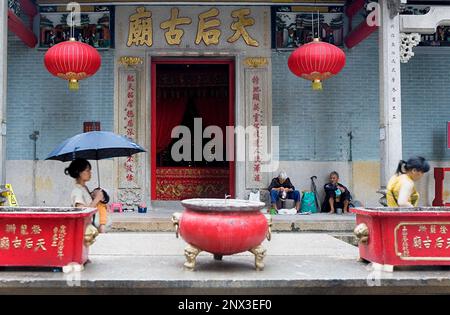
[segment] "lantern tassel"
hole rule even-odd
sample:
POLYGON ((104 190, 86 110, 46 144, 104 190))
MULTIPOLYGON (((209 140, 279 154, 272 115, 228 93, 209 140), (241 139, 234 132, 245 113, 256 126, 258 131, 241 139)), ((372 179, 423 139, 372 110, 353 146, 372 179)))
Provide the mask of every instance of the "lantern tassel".
POLYGON ((312 83, 312 89, 315 90, 320 90, 324 89, 322 87, 322 82, 319 80, 314 80, 312 83))
POLYGON ((77 80, 70 80, 69 83, 69 90, 74 91, 78 91, 79 89, 79 84, 77 80))

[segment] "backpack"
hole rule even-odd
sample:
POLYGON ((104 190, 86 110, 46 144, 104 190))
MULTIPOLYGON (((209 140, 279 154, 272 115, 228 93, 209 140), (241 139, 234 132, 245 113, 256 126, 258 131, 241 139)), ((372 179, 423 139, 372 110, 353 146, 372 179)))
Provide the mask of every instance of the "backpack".
POLYGON ((301 211, 302 213, 305 212, 317 213, 317 209, 315 201, 315 196, 314 192, 309 191, 305 191, 302 196, 301 203, 301 211))

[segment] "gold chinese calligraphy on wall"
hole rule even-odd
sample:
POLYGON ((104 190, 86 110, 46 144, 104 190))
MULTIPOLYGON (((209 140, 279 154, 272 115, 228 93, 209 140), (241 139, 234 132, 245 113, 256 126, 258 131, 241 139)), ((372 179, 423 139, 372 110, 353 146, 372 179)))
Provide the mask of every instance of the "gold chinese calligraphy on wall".
POLYGON ((247 67, 252 68, 262 68, 267 66, 269 62, 268 63, 268 58, 262 57, 249 57, 244 60, 244 63, 247 67))
POLYGON ((151 47, 153 43, 153 34, 151 12, 142 7, 136 8, 136 13, 130 16, 129 21, 129 27, 127 47, 134 45, 141 46, 145 45, 151 47))
POLYGON ((198 46, 203 40, 207 46, 212 44, 216 45, 219 43, 219 39, 222 31, 216 28, 220 26, 220 20, 216 17, 220 14, 217 8, 213 8, 209 10, 200 14, 198 18, 199 18, 197 34, 195 42, 198 46))
POLYGON ((242 43, 248 47, 257 47, 260 45, 256 35, 259 31, 257 22, 256 15, 252 16, 252 9, 248 8, 220 8, 214 7, 205 9, 204 7, 191 8, 181 7, 183 8, 172 7, 168 13, 166 7, 138 7, 133 9, 132 13, 128 15, 128 29, 126 47, 152 47, 155 41, 164 41, 163 45, 174 46, 178 46, 182 44, 189 46, 191 45, 218 46, 221 42, 231 44, 242 43), (156 32, 162 32, 163 36, 156 36, 156 32), (185 38, 188 34, 190 37, 192 33, 193 38, 185 38))
POLYGON ((143 58, 141 57, 125 56, 123 56, 119 58, 119 64, 124 65, 128 67, 130 66, 130 67, 139 65, 143 64, 143 58))
POLYGON ((169 20, 165 21, 160 24, 160 29, 167 30, 165 33, 165 37, 167 44, 172 45, 179 45, 184 34, 184 30, 181 28, 177 28, 178 25, 188 25, 192 23, 192 19, 187 17, 178 17, 179 13, 179 8, 171 8, 171 17, 169 20))
POLYGON ((240 9, 232 12, 232 17, 238 19, 232 23, 231 28, 236 33, 227 40, 230 44, 236 41, 242 36, 246 44, 255 47, 259 46, 258 42, 250 36, 246 29, 246 27, 255 25, 255 21, 253 18, 249 18, 250 13, 250 9, 240 9))

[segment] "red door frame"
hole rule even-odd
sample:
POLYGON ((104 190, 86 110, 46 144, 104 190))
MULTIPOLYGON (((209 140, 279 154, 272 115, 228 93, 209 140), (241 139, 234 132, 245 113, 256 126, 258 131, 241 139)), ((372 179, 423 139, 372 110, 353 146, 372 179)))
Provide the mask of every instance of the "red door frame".
MULTIPOLYGON (((229 83, 229 126, 234 126, 235 120, 235 61, 231 59, 195 58, 182 59, 176 58, 159 58, 155 60, 152 59, 151 66, 151 200, 156 200, 156 74, 156 64, 224 64, 228 65, 229 83)), ((232 161, 229 161, 229 193, 234 199, 235 195, 235 166, 234 137, 229 140, 229 148, 226 150, 233 150, 233 157, 232 161)))

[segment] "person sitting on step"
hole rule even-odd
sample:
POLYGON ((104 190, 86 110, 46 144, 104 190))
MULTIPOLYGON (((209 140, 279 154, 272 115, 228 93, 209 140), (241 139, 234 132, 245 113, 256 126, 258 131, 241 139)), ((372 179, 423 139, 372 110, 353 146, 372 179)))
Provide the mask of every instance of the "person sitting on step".
POLYGON ((271 198, 271 204, 274 209, 278 212, 277 205, 277 201, 281 198, 282 200, 289 199, 293 199, 295 203, 295 208, 294 208, 297 213, 300 211, 300 195, 299 191, 297 191, 287 175, 285 171, 281 171, 278 176, 272 179, 271 183, 268 188, 271 198))
POLYGON ((322 212, 327 212, 331 214, 335 213, 337 209, 341 209, 345 215, 345 213, 349 213, 348 209, 351 198, 351 194, 347 188, 339 182, 339 175, 336 171, 332 171, 329 178, 330 182, 324 185, 325 194, 325 198, 322 207, 322 212))

